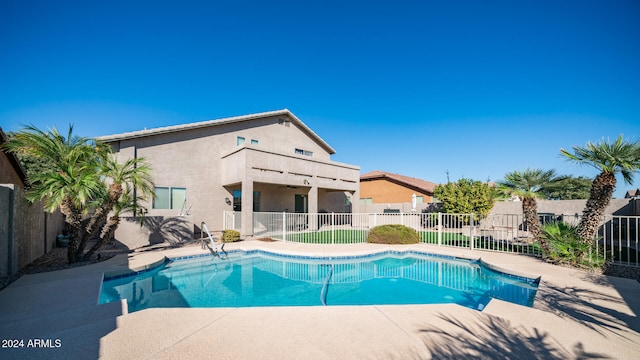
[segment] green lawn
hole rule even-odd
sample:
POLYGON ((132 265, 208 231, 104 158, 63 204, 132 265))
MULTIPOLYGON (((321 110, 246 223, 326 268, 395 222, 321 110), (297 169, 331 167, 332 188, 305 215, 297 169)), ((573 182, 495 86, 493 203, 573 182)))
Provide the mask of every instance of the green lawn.
POLYGON ((336 230, 334 231, 302 232, 294 233, 290 232, 286 234, 286 241, 296 242, 318 244, 340 244, 359 243, 366 242, 367 230, 336 230))
MULTIPOLYGON (((369 230, 336 230, 334 231, 303 232, 291 232, 286 234, 287 241, 314 244, 340 244, 361 243, 366 242, 366 237, 369 230)), ((494 241, 484 241, 477 237, 473 248, 477 249, 492 250, 531 254, 539 254, 541 251, 537 243, 533 244, 516 244, 494 241)), ((470 238, 460 233, 442 232, 442 245, 459 247, 470 248, 470 238)), ((438 244, 438 232, 432 231, 420 231, 424 243, 434 244, 438 244)))

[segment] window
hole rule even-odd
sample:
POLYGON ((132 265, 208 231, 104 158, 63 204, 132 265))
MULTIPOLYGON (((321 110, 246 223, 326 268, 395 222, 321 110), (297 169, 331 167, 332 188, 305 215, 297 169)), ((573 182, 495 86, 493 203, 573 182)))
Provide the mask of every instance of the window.
MULTIPOLYGON (((236 211, 242 211, 242 191, 240 190, 234 190, 233 193, 233 210, 236 211)), ((258 191, 254 191, 253 194, 253 211, 255 212, 259 212, 260 210, 260 192, 258 191)))
POLYGON ((153 209, 175 209, 180 210, 183 208, 186 201, 186 188, 172 187, 155 187, 155 193, 156 197, 153 201, 153 209))
POLYGON ((303 155, 311 157, 312 155, 313 157, 313 152, 311 151, 300 149, 296 148, 295 150, 295 154, 299 155, 303 155))
POLYGON ((170 209, 170 189, 166 187, 155 187, 155 197, 153 201, 153 209, 170 209))
POLYGON ((237 139, 237 146, 240 146, 245 144, 245 138, 243 137, 238 136, 237 139))
POLYGON ((424 196, 416 196, 416 203, 420 204, 424 203, 424 196))
POLYGON ((252 145, 256 145, 260 142, 259 141, 255 139, 251 139, 251 143, 252 145))
POLYGON ((185 204, 186 200, 186 188, 171 188, 171 209, 178 209, 182 210, 185 204))
POLYGON ((371 204, 373 203, 372 198, 360 198, 360 204, 371 204))

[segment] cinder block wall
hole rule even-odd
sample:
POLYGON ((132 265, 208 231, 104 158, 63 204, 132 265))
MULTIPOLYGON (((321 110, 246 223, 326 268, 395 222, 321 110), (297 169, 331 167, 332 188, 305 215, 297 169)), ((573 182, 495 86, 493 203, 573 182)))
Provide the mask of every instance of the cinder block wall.
MULTIPOLYGON (((552 213, 558 215, 567 215, 582 214, 588 200, 537 200, 537 209, 538 213, 552 213)), ((640 216, 640 199, 612 199, 605 211, 605 215, 628 216, 640 216)), ((377 204, 360 204, 360 211, 364 213, 381 213, 387 208, 398 209, 403 212, 411 212, 411 202, 403 203, 377 204)), ((518 201, 497 201, 489 214, 503 215, 507 214, 522 215, 522 203, 518 201)), ((417 204, 417 211, 421 212, 429 207, 433 207, 432 211, 437 211, 437 206, 435 207, 429 203, 417 204)))
MULTIPOLYGON (((572 215, 577 214, 581 215, 586 205, 587 200, 537 200, 537 209, 538 213, 552 213, 558 215, 572 215)), ((612 199, 605 211, 605 215, 627 216, 640 215, 634 212, 633 204, 634 200, 626 198, 624 199, 612 199)), ((522 214, 522 203, 518 201, 497 201, 490 213, 493 214, 522 214)))
POLYGON ((24 189, 12 184, 0 184, 0 276, 14 274, 28 264, 51 250, 55 245, 57 234, 61 233, 64 227, 64 219, 58 211, 52 214, 44 211, 41 202, 31 203, 24 198, 24 189))

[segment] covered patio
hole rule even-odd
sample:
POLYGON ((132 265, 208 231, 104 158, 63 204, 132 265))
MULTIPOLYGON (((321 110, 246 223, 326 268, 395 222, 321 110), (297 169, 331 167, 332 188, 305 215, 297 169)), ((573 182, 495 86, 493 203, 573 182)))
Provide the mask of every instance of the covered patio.
POLYGON ((356 211, 357 203, 351 200, 359 198, 359 168, 355 166, 329 161, 275 153, 253 148, 245 147, 233 152, 223 158, 223 168, 235 170, 224 172, 222 184, 229 194, 228 200, 233 202, 233 211, 241 213, 241 218, 235 222, 241 230, 241 237, 253 237, 253 212, 280 212, 303 213, 332 212, 349 212, 356 211))

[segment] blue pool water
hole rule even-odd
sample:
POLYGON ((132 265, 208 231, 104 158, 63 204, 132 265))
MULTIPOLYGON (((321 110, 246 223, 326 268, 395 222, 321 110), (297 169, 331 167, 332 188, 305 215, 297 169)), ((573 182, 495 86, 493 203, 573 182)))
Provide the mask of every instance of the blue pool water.
POLYGON ((204 256, 170 261, 150 271, 132 276, 104 279, 99 303, 127 299, 129 312, 155 307, 225 307, 359 305, 454 303, 481 311, 493 297, 525 306, 532 306, 537 289, 538 281, 492 271, 478 262, 414 252, 392 252, 356 257, 318 258, 285 256, 259 251, 237 251, 222 257, 204 256))

